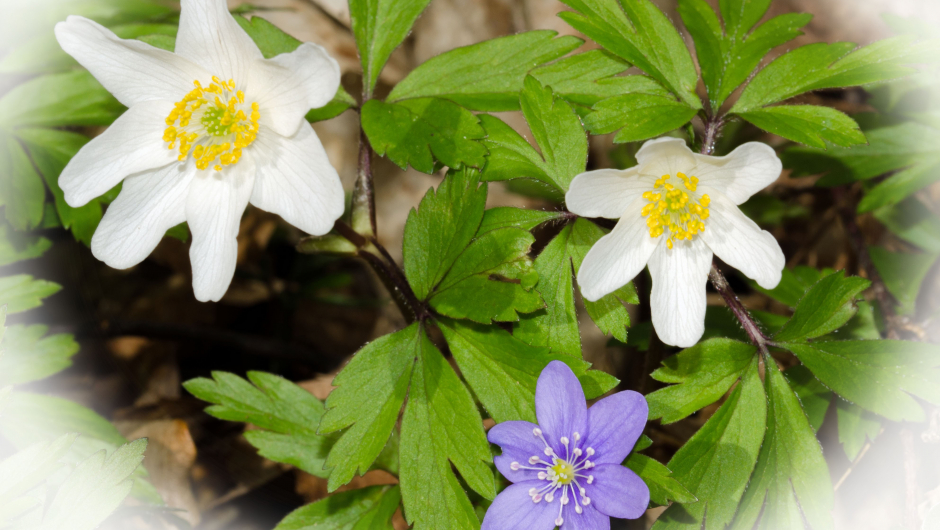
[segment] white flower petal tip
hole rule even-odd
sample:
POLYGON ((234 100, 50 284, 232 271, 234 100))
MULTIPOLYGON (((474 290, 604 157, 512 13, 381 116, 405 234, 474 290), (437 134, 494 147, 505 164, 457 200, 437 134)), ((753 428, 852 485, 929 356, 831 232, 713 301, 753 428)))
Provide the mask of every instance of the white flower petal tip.
POLYGON ((641 196, 652 184, 652 179, 640 177, 636 169, 620 170, 606 169, 582 173, 576 176, 570 184, 565 200, 568 210, 583 217, 616 219, 623 216, 632 202, 641 196))
POLYGON ((703 186, 708 186, 725 194, 734 204, 739 205, 746 201, 753 195, 776 181, 782 173, 783 165, 773 148, 766 144, 758 142, 750 142, 740 146, 724 157, 714 157, 695 154, 697 163, 696 174, 701 180, 703 186))
POLYGON ((712 261, 712 252, 702 241, 683 241, 676 244, 673 249, 668 249, 662 244, 653 254, 649 262, 649 268, 652 279, 651 304, 652 322, 658 336, 665 344, 686 348, 695 345, 704 333, 704 320, 707 303, 706 296, 706 284, 712 261))
POLYGON ((176 44, 176 53, 224 79, 236 79, 242 82, 246 79, 252 62, 263 57, 256 44, 238 24, 228 10, 226 0, 182 0, 179 28, 176 44))

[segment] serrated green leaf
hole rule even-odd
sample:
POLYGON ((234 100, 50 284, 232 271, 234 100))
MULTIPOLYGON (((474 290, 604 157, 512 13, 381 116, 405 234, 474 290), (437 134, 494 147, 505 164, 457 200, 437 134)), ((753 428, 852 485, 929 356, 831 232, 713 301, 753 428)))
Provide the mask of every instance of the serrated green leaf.
POLYGON ((850 341, 816 342, 809 344, 786 343, 782 346, 795 353, 822 383, 844 398, 864 408, 894 421, 924 421, 925 415, 921 407, 911 394, 932 403, 940 403, 940 362, 937 358, 934 345, 923 343, 888 340, 854 340, 850 341))
POLYGON ((833 491, 827 466, 820 446, 796 395, 787 382, 773 361, 767 363, 765 379, 768 408, 766 433, 757 463, 731 529, 787 530, 803 530, 805 521, 814 530, 832 529, 833 491))
POLYGON ((698 77, 694 64, 684 41, 668 18, 648 0, 627 0, 620 2, 613 0, 564 0, 566 4, 579 13, 562 12, 558 15, 573 27, 608 50, 636 66, 663 84, 690 107, 700 109, 701 103, 695 92, 698 77))
POLYGON ((43 501, 31 493, 52 475, 64 467, 63 457, 76 438, 76 434, 65 434, 53 441, 36 443, 12 455, 0 462, 0 476, 4 477, 4 481, 0 485, 0 526, 6 528, 29 512, 41 507, 43 501))
POLYGON ((36 279, 29 275, 21 274, 0 278, 0 305, 6 305, 8 314, 21 312, 41 306, 42 300, 58 292, 62 288, 58 284, 44 280, 36 279))
POLYGON ((72 364, 71 359, 80 349, 71 334, 60 334, 45 336, 49 327, 42 325, 27 326, 15 325, 7 328, 0 356, 0 387, 11 385, 19 385, 43 379, 63 370, 72 364))
POLYGON ((438 322, 452 353, 468 383, 487 411, 496 422, 515 420, 536 421, 534 404, 536 383, 541 372, 548 363, 554 360, 565 362, 577 376, 583 376, 590 365, 570 356, 551 352, 548 348, 531 346, 498 327, 486 326, 441 318, 438 322))
POLYGON ((381 71, 391 54, 402 42, 411 30, 412 25, 431 0, 350 0, 349 5, 352 27, 361 61, 366 92, 371 95, 381 71))
POLYGON ((505 228, 485 233, 470 243, 431 294, 429 300, 431 307, 440 314, 454 318, 466 318, 486 325, 494 321, 517 321, 520 313, 531 313, 545 306, 537 291, 532 289, 538 277, 528 256, 528 252, 535 239, 529 232, 515 228, 505 228))
POLYGON ((893 233, 900 238, 930 253, 940 253, 940 219, 917 198, 909 198, 895 205, 885 207, 872 211, 873 215, 893 233))
POLYGON ((742 375, 751 363, 756 351, 754 346, 730 339, 714 338, 698 344, 664 360, 663 366, 652 373, 651 377, 655 380, 673 385, 654 391, 646 396, 650 409, 650 419, 661 418, 664 424, 673 423, 720 399, 742 375))
POLYGON ((855 121, 840 111, 827 107, 808 105, 783 105, 738 113, 740 117, 762 129, 793 141, 819 148, 826 148, 827 142, 841 146, 852 146, 866 143, 866 138, 855 121))
POLYGON ((416 355, 427 339, 417 323, 403 330, 377 339, 360 350, 333 381, 334 388, 326 402, 327 410, 320 423, 318 433, 325 434, 346 429, 330 451, 326 464, 331 469, 328 487, 331 492, 350 481, 357 472, 364 474, 371 466, 389 440, 408 391, 416 355))
POLYGON ((815 338, 835 330, 842 326, 856 314, 855 298, 870 285, 870 281, 857 277, 845 277, 844 272, 840 271, 824 277, 811 287, 802 298, 792 317, 775 336, 775 340, 782 342, 815 338))
POLYGON ((564 212, 554 211, 531 210, 513 207, 497 207, 486 210, 477 232, 477 237, 481 236, 487 232, 503 228, 515 228, 530 231, 543 224, 564 217, 564 212))
POLYGON ((582 386, 586 399, 590 400, 598 398, 609 392, 615 388, 620 384, 620 380, 610 374, 601 370, 590 370, 577 377, 582 386))
POLYGON ((659 136, 681 127, 687 123, 697 114, 697 110, 670 96, 665 96, 640 93, 628 93, 603 100, 594 105, 591 113, 586 116, 585 125, 592 134, 605 134, 618 131, 614 139, 615 143, 636 142, 659 136))
POLYGON ((305 119, 309 122, 314 122, 323 121, 334 118, 349 109, 358 107, 358 103, 341 85, 332 100, 322 107, 309 111, 306 115, 305 119))
POLYGON ((252 39, 259 48, 265 58, 269 59, 281 54, 293 52, 303 43, 286 33, 262 17, 257 16, 247 19, 241 16, 234 16, 235 20, 252 39))
POLYGON ((881 419, 876 415, 862 408, 842 399, 836 401, 839 440, 849 460, 854 462, 862 450, 867 440, 873 441, 881 431, 881 419))
POLYGON ((401 426, 401 464, 400 481, 405 514, 408 521, 417 530, 434 530, 445 527, 456 530, 479 529, 480 523, 466 494, 451 468, 451 463, 458 470, 468 486, 487 499, 493 499, 496 493, 493 475, 488 465, 492 457, 482 426, 482 420, 469 392, 437 349, 428 339, 423 330, 419 330, 418 356, 401 426))
POLYGON ((24 148, 15 138, 5 135, 0 135, 0 168, 3 172, 4 178, 0 180, 0 194, 4 207, 5 218, 13 228, 23 231, 37 227, 43 219, 45 199, 45 187, 40 176, 24 148))
POLYGON ((726 401, 705 424, 675 455, 666 466, 673 471, 673 477, 699 500, 689 504, 674 503, 664 512, 653 526, 654 530, 702 529, 709 530, 723 530, 733 517, 758 458, 764 433, 767 406, 758 371, 758 357, 754 356, 740 384, 736 386, 726 401))
POLYGON ((636 473, 649 486, 651 502, 662 506, 668 505, 672 501, 680 503, 692 503, 697 501, 696 497, 689 492, 686 488, 673 477, 673 473, 663 464, 647 456, 634 452, 629 456, 624 465, 636 473))
POLYGON ((558 59, 581 45, 583 41, 573 36, 555 37, 557 32, 546 30, 537 30, 506 36, 451 50, 426 61, 414 70, 394 88, 388 98, 389 102, 418 97, 439 97, 448 99, 471 110, 492 112, 519 110, 519 94, 523 89, 523 81, 529 71, 539 65, 558 59))
POLYGON ((754 283, 752 287, 777 301, 794 309, 808 290, 824 276, 828 276, 836 271, 829 269, 820 270, 806 266, 798 266, 793 268, 785 268, 782 272, 782 279, 774 289, 765 289, 754 283))
POLYGON ((904 65, 923 62, 937 53, 938 41, 919 41, 911 36, 899 36, 879 41, 854 51, 854 43, 812 44, 798 48, 776 59, 755 76, 732 109, 732 113, 740 114, 814 90, 862 85, 899 78, 916 71, 904 65))
POLYGON ((436 98, 416 98, 394 103, 387 103, 377 100, 370 100, 361 108, 362 126, 377 154, 387 157, 404 170, 409 166, 424 173, 434 173, 436 160, 453 169, 461 169, 464 165, 481 169, 486 162, 487 149, 478 140, 485 138, 485 132, 477 117, 467 110, 447 100, 436 98))
POLYGON ((19 85, 8 92, 0 99, 0 127, 9 128, 29 126, 40 127, 89 126, 110 124, 123 112, 124 107, 84 69, 72 72, 41 76, 19 85))
POLYGON ((734 37, 738 37, 742 36, 748 32, 757 24, 767 11, 771 3, 771 0, 720 0, 719 5, 721 14, 726 26, 728 34, 734 37))
MULTIPOLYGON (((572 103, 589 107, 601 100, 630 91, 630 85, 641 79, 649 79, 641 76, 614 77, 630 68, 630 64, 603 49, 596 49, 561 59, 553 63, 541 66, 533 70, 529 73, 543 85, 551 88, 554 93, 572 103)), ((668 94, 666 90, 650 79, 648 83, 657 85, 663 93, 668 94)))
POLYGON ((417 297, 424 301, 444 277, 461 254, 472 241, 483 218, 487 193, 486 185, 479 185, 479 174, 472 171, 461 171, 448 174, 437 190, 429 189, 417 209, 411 211, 404 229, 403 256, 405 274, 417 297))
POLYGON ((868 191, 859 203, 858 210, 860 214, 882 207, 896 204, 920 190, 940 180, 940 158, 918 164, 891 176, 878 184, 868 191))
POLYGON ((921 286, 925 278, 938 258, 938 254, 892 252, 882 247, 876 246, 869 246, 868 251, 871 259, 886 287, 899 303, 898 311, 902 314, 911 315, 915 312, 917 299, 921 291, 921 286))
POLYGON ((223 372, 213 372, 212 379, 198 378, 185 382, 184 387, 197 398, 215 404, 204 410, 207 414, 220 419, 252 424, 262 429, 247 431, 244 436, 265 458, 295 466, 315 476, 325 478, 330 474, 323 469, 327 454, 336 437, 318 436, 315 430, 324 412, 323 404, 310 393, 291 382, 278 376, 262 372, 251 372, 247 374, 250 382, 234 374, 223 372))
POLYGON ((0 222, 0 267, 18 262, 36 258, 42 256, 52 245, 51 241, 46 238, 16 232, 11 230, 7 224, 0 222))
POLYGON ((818 431, 822 424, 833 398, 833 393, 815 378, 811 371, 805 365, 795 365, 782 372, 789 384, 796 394, 807 416, 810 425, 814 431, 818 431))
POLYGON ((337 493, 326 498, 294 510, 276 526, 274 530, 358 530, 363 529, 392 530, 391 517, 399 504, 400 492, 398 486, 372 486, 364 488, 337 493), (363 522, 368 522, 369 526, 363 525, 363 522))

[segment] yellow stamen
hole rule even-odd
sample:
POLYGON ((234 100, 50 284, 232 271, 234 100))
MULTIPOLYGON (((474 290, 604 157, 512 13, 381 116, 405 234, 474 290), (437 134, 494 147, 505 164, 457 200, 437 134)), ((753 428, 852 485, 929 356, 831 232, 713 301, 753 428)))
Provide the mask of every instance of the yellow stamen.
POLYGON ((705 230, 704 220, 708 218, 710 199, 707 194, 697 197, 695 193, 699 179, 693 176, 688 176, 680 172, 675 175, 681 183, 678 187, 669 182, 671 175, 664 175, 654 182, 653 190, 644 192, 642 196, 648 203, 641 209, 641 215, 647 219, 646 223, 651 238, 658 238, 669 232, 666 243, 667 249, 672 249, 676 241, 690 241, 705 230))

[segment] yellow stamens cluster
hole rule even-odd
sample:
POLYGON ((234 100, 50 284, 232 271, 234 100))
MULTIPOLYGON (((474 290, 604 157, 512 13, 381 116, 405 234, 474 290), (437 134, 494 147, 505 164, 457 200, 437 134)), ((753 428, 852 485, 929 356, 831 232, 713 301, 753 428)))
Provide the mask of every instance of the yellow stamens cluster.
POLYGON ((689 177, 680 172, 676 175, 681 181, 685 191, 668 182, 672 176, 664 175, 655 181, 653 190, 644 193, 643 197, 648 203, 641 211, 642 216, 647 218, 647 224, 651 238, 661 237, 667 230, 669 234, 666 244, 668 249, 673 249, 673 240, 692 240, 694 236, 705 230, 704 220, 708 218, 710 199, 707 193, 696 199, 695 193, 699 180, 695 177, 689 177))
POLYGON ((179 101, 166 119, 167 126, 163 138, 170 150, 177 149, 175 142, 179 142, 179 161, 183 161, 191 154, 199 170, 207 170, 211 164, 216 171, 221 171, 223 167, 237 163, 242 155, 242 150, 254 142, 258 135, 260 115, 257 102, 250 105, 250 113, 246 114, 244 93, 236 88, 234 80, 223 81, 213 76, 213 83, 204 88, 199 81, 194 81, 195 88, 179 101))

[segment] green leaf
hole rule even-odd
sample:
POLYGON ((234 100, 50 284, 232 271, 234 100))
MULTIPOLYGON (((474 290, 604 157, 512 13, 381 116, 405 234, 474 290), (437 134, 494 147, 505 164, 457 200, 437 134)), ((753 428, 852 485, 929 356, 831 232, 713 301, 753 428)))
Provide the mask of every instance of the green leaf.
POLYGON ((772 0, 720 0, 719 4, 722 17, 724 19, 727 30, 730 36, 737 37, 742 36, 751 30, 755 24, 760 21, 769 8, 772 0))
POLYGON ((684 41, 668 18, 648 0, 627 0, 621 3, 614 0, 564 0, 565 4, 575 9, 579 13, 562 12, 558 15, 573 27, 619 57, 638 67, 664 85, 690 107, 700 109, 701 103, 695 92, 698 77, 694 64, 684 41))
POLYGON ((138 37, 139 40, 157 48, 168 51, 173 52, 175 51, 175 44, 176 40, 175 36, 157 34, 155 35, 146 35, 138 37))
POLYGON ((448 174, 436 191, 429 189, 417 209, 411 211, 405 226, 403 238, 404 272, 417 297, 424 301, 434 288, 444 277, 461 254, 472 241, 483 218, 487 193, 486 185, 479 186, 479 175, 472 171, 461 171, 448 174))
POLYGON ((843 448, 849 460, 854 462, 862 450, 867 440, 873 441, 881 431, 881 419, 876 415, 852 403, 840 399, 836 401, 837 409, 838 431, 839 441, 843 444, 843 448))
POLYGON ((673 423, 686 417, 705 406, 718 401, 742 375, 751 363, 756 350, 754 346, 733 340, 720 338, 714 338, 698 344, 664 360, 663 366, 652 373, 651 377, 655 380, 673 385, 654 391, 646 396, 650 409, 650 419, 661 418, 663 424, 673 423))
POLYGON ((793 141, 820 148, 825 148, 828 142, 841 146, 852 146, 866 143, 866 138, 855 121, 840 111, 827 107, 808 105, 783 105, 739 113, 740 117, 762 129, 793 141))
POLYGON ((523 114, 541 151, 541 155, 521 136, 499 119, 488 115, 481 116, 481 121, 487 133, 484 143, 490 152, 483 174, 484 180, 492 181, 519 178, 531 178, 553 186, 563 192, 567 191, 570 181, 585 169, 588 149, 587 139, 578 117, 564 100, 554 97, 550 88, 541 86, 536 79, 530 76, 525 78, 525 88, 520 97, 523 114))
POLYGON ((595 399, 600 397, 614 389, 620 384, 620 380, 604 371, 598 370, 590 370, 578 377, 584 391, 586 399, 595 399))
POLYGON ((931 162, 917 164, 886 179, 869 190, 860 202, 858 208, 859 213, 864 213, 882 207, 896 204, 920 190, 940 180, 940 157, 931 162))
POLYGON ((260 455, 268 459, 293 465, 315 476, 325 478, 330 474, 323 469, 327 453, 335 437, 317 436, 316 429, 324 412, 323 404, 309 392, 289 381, 278 376, 262 372, 251 372, 247 374, 250 382, 234 374, 223 372, 213 372, 212 379, 199 378, 184 382, 184 387, 197 398, 215 404, 205 409, 207 414, 220 419, 252 424, 262 429, 246 431, 245 438, 258 450, 260 455))
POLYGON ((757 74, 741 95, 730 112, 740 114, 814 90, 863 85, 900 78, 916 71, 903 65, 923 62, 936 54, 939 40, 919 41, 913 36, 899 36, 879 41, 854 51, 855 44, 846 42, 831 44, 818 43, 801 47, 779 57, 757 74))
POLYGON ((779 302, 792 308, 796 307, 808 290, 824 276, 828 276, 836 271, 829 269, 820 270, 807 266, 798 266, 791 269, 787 268, 783 269, 781 281, 774 289, 767 290, 754 283, 752 287, 779 302))
POLYGON ((614 138, 614 143, 623 143, 640 141, 659 136, 683 126, 697 114, 697 109, 670 96, 666 96, 642 93, 628 93, 603 100, 594 105, 593 110, 585 119, 585 125, 592 134, 605 134, 620 130, 614 138))
POLYGON ((371 95, 381 71, 394 49, 398 47, 409 33, 413 24, 431 0, 350 0, 349 5, 352 27, 361 61, 366 92, 371 95))
POLYGON ((811 371, 805 365, 796 365, 786 369, 783 373, 789 384, 796 394, 808 418, 810 425, 814 431, 818 431, 822 424, 833 398, 833 393, 815 378, 811 371))
POLYGON ((397 486, 372 486, 364 488, 337 493, 319 501, 304 506, 292 512, 276 526, 274 530, 392 530, 391 518, 398 506, 401 492, 397 486))
MULTIPOLYGON (((643 76, 614 77, 630 68, 630 64, 603 49, 596 49, 561 59, 553 63, 541 66, 531 71, 530 74, 543 85, 551 88, 554 93, 572 103, 589 107, 601 100, 630 91, 630 85, 641 79, 648 80, 651 85, 659 84, 643 76)), ((663 93, 669 92, 659 86, 663 93)))
POLYGON ((377 339, 360 350, 332 382, 335 387, 326 401, 327 410, 319 425, 319 434, 332 433, 348 427, 332 448, 326 462, 331 471, 328 486, 330 492, 350 481, 356 473, 363 474, 368 470, 389 440, 408 391, 416 356, 427 339, 417 323, 403 330, 377 339))
POLYGON ((0 180, 0 199, 4 204, 4 212, 7 220, 13 228, 23 231, 37 227, 43 218, 45 199, 45 187, 39 174, 22 145, 14 138, 4 135, 0 135, 0 167, 5 177, 0 180))
POLYGON ((774 337, 776 341, 783 342, 816 338, 839 328, 855 315, 856 309, 855 301, 859 294, 870 286, 870 281, 857 277, 845 277, 843 271, 839 271, 823 278, 811 287, 802 298, 792 317, 774 337))
POLYGON ((745 529, 757 528, 761 530, 804 529, 804 521, 815 530, 832 529, 833 492, 828 470, 820 445, 794 392, 787 383, 773 361, 766 363, 765 383, 768 401, 767 429, 758 460, 732 528, 745 529))
POLYGON ((12 231, 9 226, 4 223, 0 222, 0 267, 18 262, 36 258, 42 256, 52 245, 51 241, 47 238, 28 235, 12 231))
POLYGON ((697 498, 698 502, 687 504, 674 503, 662 514, 653 527, 654 530, 696 529, 723 530, 732 519, 758 457, 764 433, 767 406, 758 370, 758 356, 753 356, 740 384, 736 386, 726 401, 705 424, 676 453, 667 466, 673 471, 673 477, 697 498))
POLYGON ((62 286, 52 282, 36 279, 29 275, 20 274, 16 275, 0 278, 0 305, 6 305, 8 314, 21 312, 41 306, 42 300, 60 291, 62 286))
POLYGON ((936 357, 935 345, 923 343, 888 340, 816 342, 811 344, 788 343, 781 346, 795 353, 822 383, 844 398, 866 409, 894 421, 924 421, 925 415, 921 407, 911 394, 932 403, 940 404, 940 359, 936 357))
POLYGON ((873 215, 893 233, 900 238, 930 253, 940 253, 940 219, 917 198, 909 198, 896 205, 888 206, 872 211, 873 215))
POLYGON ((124 107, 84 69, 68 73, 45 75, 31 80, 17 86, 0 98, 0 127, 9 128, 28 126, 43 127, 86 126, 109 125, 123 112, 124 107))
POLYGON ((467 110, 447 100, 435 98, 417 98, 394 103, 387 103, 377 100, 369 100, 362 108, 362 126, 377 154, 387 157, 404 170, 410 165, 416 170, 426 173, 434 173, 436 160, 453 169, 459 169, 465 165, 481 169, 486 162, 487 149, 478 140, 485 138, 485 132, 477 117, 467 110))
POLYGON ((0 487, 0 526, 6 528, 25 514, 41 507, 43 500, 31 494, 51 476, 66 465, 62 460, 75 438, 76 434, 65 434, 53 441, 36 443, 16 453, 0 462, 0 476, 5 477, 0 487))
POLYGON ((489 112, 519 110, 519 94, 523 89, 523 81, 529 71, 537 66, 557 59, 580 46, 584 42, 574 36, 563 36, 556 39, 557 32, 546 30, 536 30, 484 41, 473 45, 457 48, 437 56, 421 64, 394 88, 387 100, 393 102, 409 98, 434 96, 448 99, 471 110, 489 112))
POLYGON ((545 306, 537 291, 533 289, 538 277, 528 256, 528 252, 535 239, 529 232, 515 228, 505 228, 485 233, 471 242, 430 295, 429 302, 432 308, 440 314, 454 318, 466 318, 486 325, 494 321, 517 321, 520 313, 531 313, 545 306))
POLYGON ((868 250, 871 259, 886 287, 899 303, 899 313, 906 315, 911 315, 915 312, 917 298, 921 290, 921 286, 926 276, 938 258, 938 253, 927 254, 923 253, 910 253, 892 252, 882 247, 876 246, 869 246, 868 250))
POLYGON ((341 86, 337 89, 337 93, 331 101, 322 107, 309 111, 306 116, 306 121, 311 122, 324 121, 330 119, 339 115, 351 108, 357 108, 358 102, 341 86))
POLYGON ((42 325, 15 325, 7 328, 0 358, 0 387, 8 385, 19 385, 43 379, 67 368, 72 364, 71 359, 80 349, 71 334, 60 334, 45 336, 49 327, 42 325))
POLYGON ((697 501, 696 497, 689 492, 684 486, 673 477, 673 473, 663 464, 647 456, 633 452, 628 458, 624 464, 638 475, 648 485, 650 492, 650 499, 652 503, 663 506, 667 505, 672 501, 680 503, 692 503, 697 501))
POLYGON ((565 362, 579 378, 585 375, 590 364, 567 355, 552 353, 546 348, 531 346, 496 326, 485 326, 441 318, 438 322, 452 353, 469 385, 493 419, 498 423, 513 420, 536 422, 534 404, 536 384, 541 372, 550 361, 557 360, 565 362))
POLYGON ((418 357, 401 426, 401 462, 400 481, 405 515, 415 530, 427 530, 445 528, 457 530, 479 528, 480 523, 464 490, 451 468, 451 463, 458 470, 468 486, 487 499, 493 499, 496 493, 493 475, 488 465, 492 457, 482 425, 482 420, 470 393, 438 350, 428 339, 423 330, 419 330, 418 357))
POLYGON ((75 530, 92 530, 97 527, 120 506, 133 487, 133 476, 143 460, 143 453, 147 446, 147 439, 140 439, 117 448, 113 453, 107 454, 103 451, 95 453, 80 463, 59 488, 44 514, 40 530, 58 530, 64 528, 75 530))
POLYGON ((564 212, 534 210, 512 207, 495 207, 485 211, 482 221, 477 232, 477 237, 491 231, 503 228, 515 228, 530 231, 537 227, 550 221, 560 219, 564 216, 564 212))
POLYGON ((259 48, 265 58, 269 59, 281 54, 293 52, 303 43, 286 33, 265 19, 257 16, 247 19, 241 16, 234 16, 235 20, 252 39, 259 48))

